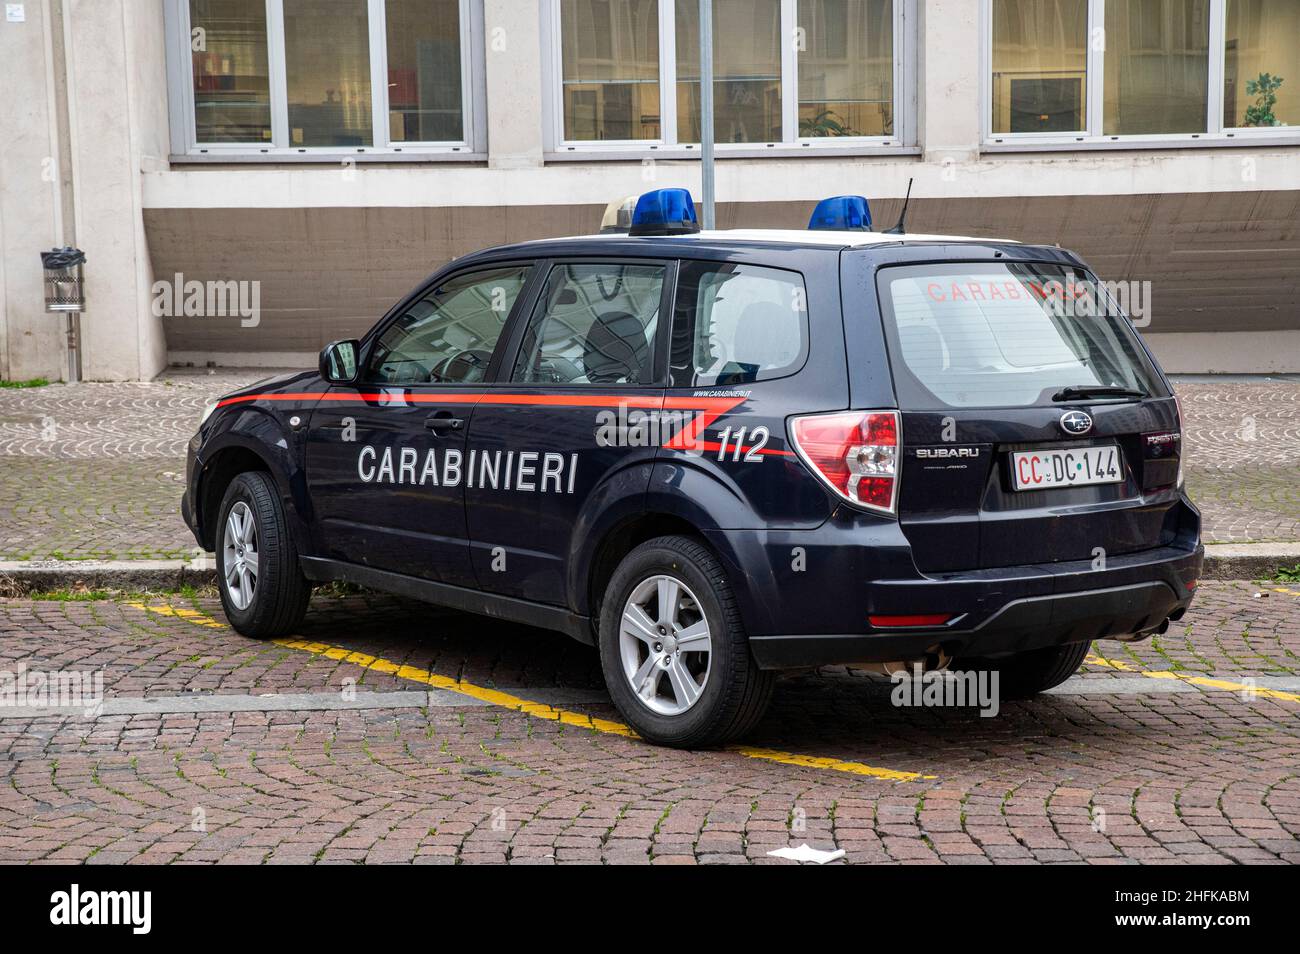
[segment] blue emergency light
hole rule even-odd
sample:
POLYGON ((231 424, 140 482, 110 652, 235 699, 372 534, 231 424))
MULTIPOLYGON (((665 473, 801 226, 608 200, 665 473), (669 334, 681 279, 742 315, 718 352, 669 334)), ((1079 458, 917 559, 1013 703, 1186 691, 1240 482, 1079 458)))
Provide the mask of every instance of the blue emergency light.
POLYGON ((668 188, 651 191, 641 195, 637 201, 629 231, 631 236, 692 234, 700 231, 694 205, 688 190, 680 188, 668 188))
POLYGON ((828 198, 820 201, 813 212, 808 224, 808 230, 834 230, 871 231, 872 220, 867 199, 856 195, 847 195, 828 198))

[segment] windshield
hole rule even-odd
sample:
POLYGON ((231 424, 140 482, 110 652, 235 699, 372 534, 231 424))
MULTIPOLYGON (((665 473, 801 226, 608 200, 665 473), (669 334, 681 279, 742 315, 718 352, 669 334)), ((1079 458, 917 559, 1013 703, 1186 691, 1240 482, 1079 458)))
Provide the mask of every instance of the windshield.
POLYGON ((952 263, 881 269, 879 280, 886 330, 899 399, 909 408, 1010 407, 1046 404, 1062 389, 1118 388, 1146 395, 1167 396, 1130 323, 1104 289, 1088 272, 1063 266, 1019 263, 952 263))

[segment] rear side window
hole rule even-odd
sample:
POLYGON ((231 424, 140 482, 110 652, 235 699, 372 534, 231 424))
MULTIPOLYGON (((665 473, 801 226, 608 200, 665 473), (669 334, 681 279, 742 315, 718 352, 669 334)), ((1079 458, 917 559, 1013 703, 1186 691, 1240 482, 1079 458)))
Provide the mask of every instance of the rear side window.
POLYGON ((555 265, 552 270, 526 330, 512 378, 514 382, 536 384, 648 385, 654 382, 653 357, 665 272, 663 265, 599 263, 555 265))
POLYGON ((671 369, 673 386, 737 385, 781 377, 797 371, 805 361, 808 347, 808 328, 805 286, 800 273, 772 268, 731 263, 683 262, 679 271, 672 343, 671 369))
POLYGON ((910 408, 1017 407, 1051 403, 1051 395, 1065 387, 1115 386, 1164 397, 1163 389, 1130 324, 1093 277, 1080 270, 1061 266, 1018 263, 956 263, 881 269, 878 281, 899 398, 910 408))

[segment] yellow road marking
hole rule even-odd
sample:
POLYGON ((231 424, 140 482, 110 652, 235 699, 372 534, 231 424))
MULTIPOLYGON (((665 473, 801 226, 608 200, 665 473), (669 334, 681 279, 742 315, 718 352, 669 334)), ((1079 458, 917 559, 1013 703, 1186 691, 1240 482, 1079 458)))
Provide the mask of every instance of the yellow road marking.
POLYGON ((1084 659, 1088 663, 1156 679, 1173 679, 1202 687, 1227 691, 1248 693, 1262 697, 1294 702, 1300 702, 1300 694, 1296 693, 1257 687, 1244 683, 1178 673, 1170 671, 1149 671, 1138 668, 1117 660, 1109 660, 1094 654, 1090 654, 1084 659))
MULTIPOLYGON (((637 738, 636 731, 624 724, 524 699, 502 691, 479 686, 412 666, 401 665, 382 658, 318 642, 299 639, 275 639, 273 644, 356 665, 360 667, 466 696, 487 703, 563 724, 633 739, 637 738)), ((893 781, 912 781, 936 778, 931 775, 887 769, 851 761, 803 755, 778 750, 736 745, 725 750, 751 758, 795 766, 815 768, 893 781)), ((172 616, 210 628, 228 629, 227 625, 207 615, 191 609, 182 609, 163 604, 130 603, 126 606, 161 615, 172 616)))
POLYGON ((225 629, 229 627, 210 616, 193 609, 178 608, 166 605, 149 605, 139 602, 128 602, 123 604, 132 608, 149 611, 158 614, 178 617, 194 624, 210 628, 225 629))
POLYGON ((1285 594, 1300 597, 1300 592, 1283 587, 1274 586, 1270 588, 1274 590, 1274 591, 1285 594))
POLYGON ((540 718, 626 737, 636 737, 632 729, 623 724, 561 709, 546 704, 534 702, 497 690, 482 687, 415 667, 397 664, 387 660, 316 642, 293 639, 276 639, 274 644, 357 665, 362 668, 393 675, 406 680, 453 692, 491 704, 518 711, 540 718))
POLYGON ((735 745, 726 749, 749 758, 766 760, 785 764, 844 772, 897 781, 911 781, 919 779, 932 779, 936 776, 886 769, 830 758, 809 756, 763 748, 735 745))

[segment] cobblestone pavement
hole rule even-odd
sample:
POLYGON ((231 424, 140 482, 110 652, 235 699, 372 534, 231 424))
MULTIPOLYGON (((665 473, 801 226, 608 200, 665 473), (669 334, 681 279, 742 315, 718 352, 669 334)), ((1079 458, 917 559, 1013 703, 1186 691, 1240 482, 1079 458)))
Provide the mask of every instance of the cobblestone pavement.
MULTIPOLYGON (((194 541, 181 522, 178 511, 184 471, 184 448, 207 401, 273 372, 262 370, 206 372, 201 369, 173 369, 153 383, 56 385, 28 390, 0 389, 0 560, 67 559, 179 559, 195 555, 194 541)), ((1245 383, 1186 383, 1178 385, 1187 417, 1188 488, 1204 514, 1206 542, 1300 541, 1300 379, 1245 383)))
POLYGON ((179 503, 184 481, 185 448, 208 401, 275 372, 267 370, 172 369, 151 383, 86 383, 27 389, 0 389, 0 560, 85 559, 182 559, 197 555, 195 542, 180 518, 179 503))
POLYGON ((698 753, 657 749, 621 734, 601 688, 595 653, 558 635, 481 620, 387 597, 317 598, 296 642, 254 643, 231 633, 211 600, 164 603, 0 601, 0 670, 103 669, 107 712, 98 719, 0 710, 0 861, 173 862, 774 862, 767 852, 786 845, 845 850, 849 862, 1007 863, 1300 862, 1300 587, 1207 583, 1178 629, 1146 644, 1098 643, 1086 669, 1061 690, 1028 702, 1005 703, 993 719, 964 708, 895 708, 887 682, 842 668, 783 678, 771 713, 742 749, 698 753), (277 697, 351 699, 361 708, 276 708, 277 697), (424 704, 410 701, 409 690, 455 687, 424 704), (519 711, 512 698, 564 707, 519 711), (192 702, 218 709, 176 712, 192 702))
POLYGON ((1185 438, 1188 454, 1186 473, 1188 492, 1204 513, 1206 542, 1300 541, 1300 380, 1294 379, 1268 382, 1184 383, 1176 385, 1186 417, 1185 438))

